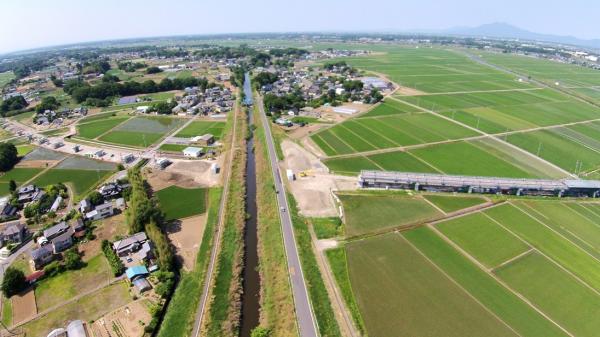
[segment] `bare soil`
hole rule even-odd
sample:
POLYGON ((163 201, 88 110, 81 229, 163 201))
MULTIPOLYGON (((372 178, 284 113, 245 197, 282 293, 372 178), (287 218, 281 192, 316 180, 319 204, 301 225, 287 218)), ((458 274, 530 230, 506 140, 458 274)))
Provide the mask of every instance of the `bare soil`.
POLYGON ((112 312, 107 314, 93 323, 90 328, 92 337, 111 337, 115 336, 126 337, 138 337, 144 335, 144 326, 148 324, 152 318, 146 305, 146 300, 138 300, 130 303, 112 312))
POLYGON ((281 145, 285 158, 283 165, 282 170, 291 169, 295 174, 297 180, 288 182, 292 193, 297 201, 300 213, 306 216, 315 217, 334 216, 338 214, 338 210, 333 199, 332 191, 343 190, 352 190, 357 188, 357 183, 356 178, 340 176, 329 174, 326 166, 315 156, 299 145, 289 140, 284 140, 281 145), (300 172, 304 172, 306 176, 302 177, 300 172))
POLYGON ((185 188, 208 187, 217 186, 220 182, 221 174, 213 174, 210 170, 210 166, 215 162, 222 167, 220 158, 215 161, 203 160, 196 160, 192 161, 184 160, 176 160, 164 170, 151 169, 146 171, 147 180, 155 191, 174 185, 185 188))
POLYGON ((15 295, 11 298, 13 311, 13 326, 28 319, 36 315, 37 311, 36 301, 34 291, 31 287, 30 289, 23 293, 15 295))
POLYGON ((416 89, 402 86, 400 86, 396 91, 396 93, 405 96, 411 96, 424 95, 428 93, 416 89))
POLYGON ((175 221, 168 225, 166 229, 167 235, 171 242, 175 248, 177 257, 184 269, 189 271, 193 270, 196 260, 196 256, 201 242, 207 219, 206 214, 204 214, 175 221))
POLYGON ((22 160, 14 167, 27 168, 42 168, 51 167, 55 165, 60 161, 58 160, 22 160))

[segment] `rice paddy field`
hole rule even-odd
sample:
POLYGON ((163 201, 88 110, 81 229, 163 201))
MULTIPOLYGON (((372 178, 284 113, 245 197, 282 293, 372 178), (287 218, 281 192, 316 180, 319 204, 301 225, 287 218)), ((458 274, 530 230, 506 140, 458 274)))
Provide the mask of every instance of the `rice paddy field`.
POLYGON ((105 179, 110 175, 111 171, 105 170, 73 169, 51 168, 34 179, 33 184, 44 187, 49 185, 53 185, 59 183, 64 183, 70 185, 73 189, 76 197, 82 196, 92 188, 105 179))
POLYGON ((100 119, 91 119, 77 126, 79 137, 87 139, 127 146, 138 147, 147 147, 155 143, 164 137, 167 133, 172 131, 183 124, 183 120, 177 118, 152 116, 134 117, 120 115, 110 116, 100 119))
POLYGON ((347 273, 335 276, 345 290, 346 301, 354 302, 369 336, 596 336, 600 323, 596 318, 600 311, 600 226, 600 203, 587 201, 535 199, 512 199, 476 210, 471 209, 465 215, 430 222, 431 209, 415 207, 413 202, 425 199, 451 211, 481 204, 482 200, 468 200, 474 196, 430 195, 402 196, 381 192, 375 195, 361 195, 362 199, 342 199, 346 213, 345 229, 361 228, 363 235, 360 239, 347 241, 343 247, 344 253, 329 261, 336 264, 332 269, 347 268, 347 273), (372 224, 398 221, 404 217, 421 220, 417 226, 395 228, 380 232, 372 224), (395 198, 395 212, 383 211, 377 207, 385 207, 385 198, 395 198), (405 208, 411 210, 409 215, 400 215, 405 208), (354 209, 361 211, 363 216, 354 213, 354 209))
POLYGON ((526 80, 527 75, 541 78, 542 73, 549 77, 562 75, 573 80, 572 89, 596 92, 595 81, 600 78, 596 71, 576 66, 512 55, 483 54, 485 60, 521 73, 519 77, 473 61, 457 51, 428 48, 389 48, 366 57, 351 58, 346 61, 361 69, 382 73, 402 86, 409 87, 417 92, 410 95, 400 91, 365 113, 311 135, 310 139, 322 151, 324 163, 336 174, 354 175, 364 169, 471 175, 531 178, 562 178, 568 176, 595 177, 600 165, 600 108, 583 101, 567 92, 536 86, 526 80))
POLYGON ((175 135, 176 137, 189 138, 206 134, 211 134, 218 139, 222 136, 223 130, 225 126, 225 122, 199 121, 194 121, 187 126, 182 130, 175 135))

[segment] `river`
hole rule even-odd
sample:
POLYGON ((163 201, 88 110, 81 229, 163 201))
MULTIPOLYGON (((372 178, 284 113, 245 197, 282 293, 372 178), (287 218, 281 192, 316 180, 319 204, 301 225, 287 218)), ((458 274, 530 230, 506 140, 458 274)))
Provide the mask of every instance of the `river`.
MULTIPOLYGON (((257 231, 256 179, 256 169, 254 149, 254 140, 251 134, 246 147, 247 153, 246 176, 246 212, 248 216, 246 220, 244 238, 245 244, 243 278, 242 313, 241 320, 240 333, 241 337, 250 337, 252 330, 258 326, 259 322, 260 302, 259 304, 260 288, 260 278, 258 270, 257 231)), ((250 76, 247 72, 245 75, 244 90, 245 95, 244 104, 249 106, 253 103, 250 76)), ((253 124, 252 108, 249 108, 248 121, 249 126, 253 124)))

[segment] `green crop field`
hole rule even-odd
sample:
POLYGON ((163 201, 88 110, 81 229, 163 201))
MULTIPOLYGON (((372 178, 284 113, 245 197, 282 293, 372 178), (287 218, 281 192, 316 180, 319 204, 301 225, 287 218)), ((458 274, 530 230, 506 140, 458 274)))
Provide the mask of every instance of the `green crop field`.
POLYGON ((161 209, 165 214, 167 220, 180 219, 200 214, 206 212, 206 206, 207 190, 204 188, 195 188, 189 189, 176 186, 170 186, 161 190, 156 193, 161 209))
POLYGON ((376 238, 353 242, 347 246, 348 262, 350 278, 369 336, 512 336, 518 336, 448 278, 398 234, 391 233, 376 238))
POLYGON ((586 137, 572 130, 541 130, 531 132, 512 134, 506 137, 507 141, 570 172, 583 172, 596 169, 600 164, 600 142, 589 139, 580 139, 586 137))
POLYGON ((176 134, 176 137, 188 138, 196 136, 200 136, 208 133, 212 134, 216 138, 221 138, 225 124, 224 122, 216 122, 198 121, 194 121, 182 130, 176 134))
POLYGON ((412 223, 438 217, 441 213, 424 200, 407 196, 399 195, 388 196, 380 195, 362 195, 340 194, 339 197, 344 206, 346 222, 346 236, 354 236, 412 224, 412 223), (363 219, 369 219, 367 222, 363 219))
MULTIPOLYGON (((137 147, 147 147, 153 144, 178 127, 182 125, 183 120, 169 117, 159 117, 153 116, 151 117, 136 117, 114 124, 112 128, 108 129, 108 132, 104 131, 98 140, 105 142, 137 147)), ((102 122, 93 122, 97 124, 102 122)))
POLYGON ((386 100, 371 110, 366 113, 359 116, 358 118, 378 117, 382 116, 395 115, 401 114, 409 112, 418 112, 419 109, 393 99, 386 99, 386 100))
POLYGON ((111 117, 109 115, 104 118, 99 120, 93 121, 84 124, 80 124, 77 126, 78 136, 89 139, 94 139, 103 134, 109 131, 118 125, 124 122, 131 117, 125 116, 121 116, 111 117))
POLYGON ((11 179, 18 183, 22 183, 28 181, 44 169, 38 168, 14 168, 0 176, 0 182, 9 182, 11 179))
POLYGON ((4 72, 0 73, 0 89, 2 88, 14 78, 16 77, 12 71, 7 71, 9 72, 4 72))
MULTIPOLYGON (((525 199, 519 199, 474 213, 397 233, 388 233, 345 243, 346 260, 338 253, 330 262, 336 271, 347 263, 348 280, 343 273, 336 273, 336 279, 344 289, 345 301, 352 303, 353 295, 369 336, 387 336, 391 334, 404 336, 440 334, 438 324, 448 324, 445 319, 458 315, 461 322, 470 319, 482 309, 500 322, 501 326, 517 336, 595 336, 599 326, 594 318, 600 311, 600 248, 600 204, 593 202, 525 199), (468 300, 458 307, 454 302, 453 285, 460 288, 460 296, 466 295, 478 304, 477 308, 470 308, 468 300), (438 272, 444 278, 438 279, 438 272), (440 320, 432 320, 432 315, 440 320)), ((387 217, 390 223, 401 217, 396 214, 375 209, 370 203, 379 203, 381 197, 394 198, 398 195, 381 192, 364 198, 373 198, 370 202, 361 201, 369 209, 364 209, 353 200, 350 205, 342 198, 346 212, 346 227, 369 227, 373 221, 374 211, 387 217), (357 217, 354 208, 363 213, 363 217, 357 217)), ((464 335, 490 335, 486 330, 492 322, 482 317, 474 332, 460 331, 464 335)), ((473 328, 472 323, 455 329, 473 328)), ((375 217, 377 222, 386 221, 375 217)))
POLYGON ((160 146, 159 150, 169 152, 180 152, 182 151, 190 145, 172 144, 164 144, 160 146))
POLYGON ((424 195, 425 199, 434 204, 444 212, 448 213, 471 207, 487 202, 484 198, 472 196, 454 196, 435 194, 430 195, 424 195))
POLYGON ((72 186, 76 195, 80 196, 86 192, 109 175, 111 171, 71 169, 57 169, 53 168, 48 170, 34 180, 33 184, 43 187, 59 183, 65 183, 72 186))
POLYGON ((464 138, 478 135, 476 132, 429 113, 405 113, 400 115, 386 116, 370 118, 360 118, 347 121, 327 129, 312 136, 315 141, 327 155, 344 154, 390 148, 464 138))

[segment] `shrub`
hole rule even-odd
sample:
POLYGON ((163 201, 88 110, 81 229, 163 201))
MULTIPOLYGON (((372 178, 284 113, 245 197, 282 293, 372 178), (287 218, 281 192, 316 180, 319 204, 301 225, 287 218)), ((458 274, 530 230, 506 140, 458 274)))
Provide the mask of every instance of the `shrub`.
POLYGON ((112 271, 115 276, 121 275, 124 272, 125 268, 122 262, 112 249, 111 243, 107 240, 102 240, 102 250, 104 254, 108 261, 112 271))

